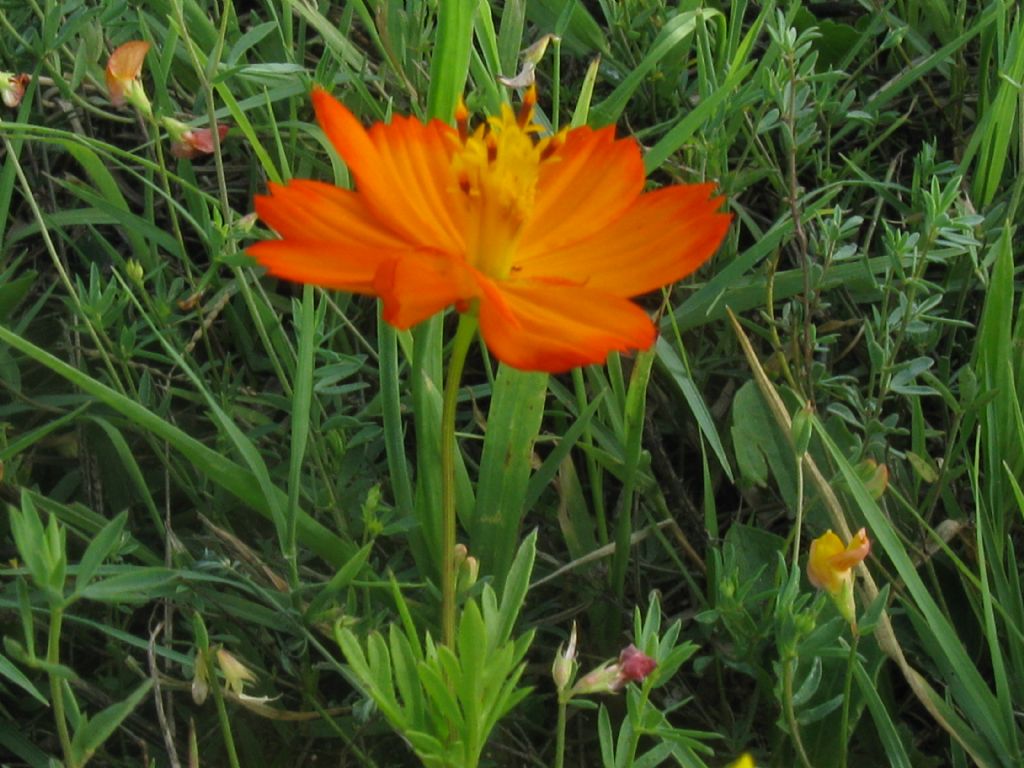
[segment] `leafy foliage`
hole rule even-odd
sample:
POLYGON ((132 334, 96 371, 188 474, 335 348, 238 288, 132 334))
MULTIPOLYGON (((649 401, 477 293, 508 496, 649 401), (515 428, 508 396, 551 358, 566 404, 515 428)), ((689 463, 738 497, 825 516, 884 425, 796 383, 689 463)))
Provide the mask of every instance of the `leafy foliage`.
POLYGON ((28 74, 26 91, 0 122, 0 631, 0 750, 25 764, 185 765, 193 751, 205 765, 408 764, 388 726, 406 729, 414 752, 439 764, 550 764, 556 697, 544 676, 575 619, 588 668, 632 642, 659 661, 658 673, 595 707, 570 708, 565 752, 580 764, 722 766, 747 750, 763 765, 1020 765, 1024 748, 1016 703, 1024 700, 1024 597, 1018 553, 1024 516, 1024 315, 1014 254, 1021 249, 1023 16, 1016 2, 620 2, 357 0, 353 3, 33 0, 0 8, 0 71, 28 74), (252 238, 272 236, 248 214, 267 182, 302 176, 347 185, 349 175, 310 116, 310 85, 325 85, 368 122, 399 114, 448 117, 462 92, 476 112, 515 98, 497 79, 520 71, 520 52, 546 34, 557 35, 534 69, 551 126, 613 123, 642 142, 650 183, 715 180, 736 220, 721 252, 695 278, 648 302, 662 333, 652 351, 551 379, 498 369, 482 348, 471 353, 457 409, 456 503, 469 555, 480 558, 480 581, 466 580, 456 648, 436 644, 439 420, 450 318, 437 317, 406 333, 386 326, 369 300, 266 280, 243 253, 252 238), (857 637, 802 577, 808 540, 840 526, 867 527, 874 548, 860 579, 857 637), (152 43, 141 78, 156 112, 194 128, 231 124, 211 155, 174 158, 165 128, 108 102, 102 70, 112 49, 134 38, 152 43), (256 679, 239 695, 208 660, 218 647, 243 660, 256 679), (450 739, 449 722, 462 722, 473 742, 450 739), (215 696, 192 698, 202 675, 215 696))

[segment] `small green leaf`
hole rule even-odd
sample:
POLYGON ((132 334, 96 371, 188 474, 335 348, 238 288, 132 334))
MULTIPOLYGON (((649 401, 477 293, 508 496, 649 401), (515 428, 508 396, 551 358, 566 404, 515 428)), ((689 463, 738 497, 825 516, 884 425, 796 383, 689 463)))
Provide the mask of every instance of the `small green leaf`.
POLYGON ((146 696, 153 684, 151 680, 147 680, 127 698, 104 709, 77 729, 72 739, 71 749, 76 765, 84 765, 146 696))
POLYGON ((351 584, 352 580, 356 577, 365 565, 375 542, 370 541, 358 550, 319 591, 310 603, 306 612, 306 616, 314 616, 329 600, 351 584))
POLYGON ((938 475, 930 460, 919 455, 911 451, 906 451, 905 456, 917 475, 924 481, 928 483, 933 483, 938 479, 938 475))
POLYGON ((172 595, 180 580, 179 573, 172 569, 160 567, 129 567, 128 569, 113 576, 93 582, 78 592, 77 596, 86 599, 116 603, 120 602, 139 603, 172 595))
POLYGON ((98 567, 108 556, 118 542, 127 519, 127 510, 118 515, 102 528, 89 544, 79 564, 75 585, 75 592, 80 593, 91 581, 98 567))
POLYGON ((21 688, 44 706, 48 706, 49 702, 46 698, 19 669, 4 656, 0 654, 0 675, 6 678, 11 682, 21 688))
POLYGON ((536 550, 537 531, 533 530, 520 546, 510 569, 500 601, 499 622, 495 628, 488 627, 488 632, 495 632, 491 637, 492 648, 502 645, 510 638, 528 589, 536 550))

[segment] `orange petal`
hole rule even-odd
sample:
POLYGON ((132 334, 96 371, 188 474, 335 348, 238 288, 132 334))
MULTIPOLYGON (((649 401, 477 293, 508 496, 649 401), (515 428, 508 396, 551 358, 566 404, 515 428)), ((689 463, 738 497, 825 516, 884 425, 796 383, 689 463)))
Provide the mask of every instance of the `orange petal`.
POLYGON ((581 365, 603 363, 610 352, 649 348, 656 338, 656 330, 646 313, 635 304, 603 292, 571 286, 516 282, 495 283, 482 276, 477 276, 482 294, 479 312, 482 337, 491 351, 502 362, 523 370, 559 373, 581 365))
POLYGON ((862 528, 856 533, 848 546, 842 551, 837 553, 830 558, 830 565, 837 570, 849 570, 863 561, 868 555, 870 551, 870 542, 866 534, 866 530, 862 528))
POLYGON ((335 242, 313 241, 301 241, 291 239, 262 241, 247 247, 247 253, 268 270, 272 275, 297 282, 314 284, 322 287, 364 294, 375 294, 374 282, 377 272, 391 261, 400 258, 404 254, 363 247, 341 247, 335 242))
POLYGON ((461 259, 434 253, 419 252, 406 255, 382 267, 377 274, 374 283, 374 290, 383 300, 383 319, 399 329, 409 328, 453 304, 468 301, 476 296, 479 291, 469 269, 461 259))
POLYGON ((717 212, 722 198, 711 198, 713 184, 671 186, 641 195, 624 214, 584 239, 560 248, 548 248, 544 237, 537 243, 522 240, 519 251, 519 275, 524 278, 554 276, 577 282, 589 288, 624 297, 635 296, 675 282, 695 270, 715 252, 727 230, 732 215, 717 212))
POLYGON ((111 101, 116 107, 124 104, 124 94, 126 86, 134 79, 140 75, 144 60, 150 46, 147 41, 129 41, 116 48, 109 58, 105 72, 105 76, 111 101))
POLYGON ((541 165, 533 210, 523 232, 523 242, 533 242, 542 250, 585 239, 622 214, 642 191, 645 175, 640 151, 634 139, 615 140, 613 126, 597 131, 581 127, 565 134, 565 144, 541 165))
POLYGON ((378 221, 360 194, 328 184, 309 180, 293 180, 284 186, 272 183, 268 185, 269 195, 255 196, 255 208, 261 219, 285 238, 306 241, 333 242, 340 257, 350 246, 374 248, 394 251, 407 250, 412 246, 378 221))
POLYGON ((455 185, 451 175, 450 164, 455 131, 436 120, 425 125, 414 118, 395 117, 391 124, 376 124, 368 132, 347 108, 321 89, 314 89, 313 100, 318 120, 329 138, 356 178, 358 190, 378 219, 408 242, 456 253, 464 251, 461 212, 454 206, 450 196, 455 185))

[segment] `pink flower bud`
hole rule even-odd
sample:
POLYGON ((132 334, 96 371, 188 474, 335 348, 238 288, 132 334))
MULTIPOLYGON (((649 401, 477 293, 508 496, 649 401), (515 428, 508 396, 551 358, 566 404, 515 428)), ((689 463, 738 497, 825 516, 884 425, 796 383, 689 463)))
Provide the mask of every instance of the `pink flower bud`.
POLYGON ((0 72, 0 97, 5 105, 10 108, 14 108, 19 106, 27 86, 30 80, 30 76, 26 74, 13 74, 4 72, 0 72))
MULTIPOLYGON (((210 154, 214 153, 214 147, 212 130, 208 128, 195 128, 183 131, 178 138, 172 141, 170 149, 172 155, 179 158, 191 159, 203 154, 210 154)), ((225 138, 230 129, 228 125, 218 123, 216 127, 220 141, 225 138)))
POLYGON ((643 680, 656 668, 657 662, 638 649, 631 643, 620 654, 618 664, 621 683, 620 688, 629 682, 639 682, 643 680))

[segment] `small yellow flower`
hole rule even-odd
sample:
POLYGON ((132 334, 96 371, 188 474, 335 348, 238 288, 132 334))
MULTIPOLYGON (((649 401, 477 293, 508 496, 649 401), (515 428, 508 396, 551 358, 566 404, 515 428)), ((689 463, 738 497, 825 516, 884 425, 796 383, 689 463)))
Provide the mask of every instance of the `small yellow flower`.
POLYGON ((216 652, 218 663, 224 675, 227 688, 240 696, 243 692, 243 686, 245 682, 255 682, 256 678, 253 672, 229 652, 219 647, 216 652))
POLYGON ((849 545, 844 545, 841 539, 831 530, 812 541, 807 569, 808 578, 815 587, 827 591, 843 617, 855 628, 855 606, 853 592, 853 579, 852 568, 862 562, 870 552, 870 542, 863 527, 854 536, 849 545))
POLYGON ((729 764, 726 768, 756 768, 756 765, 752 757, 749 753, 744 753, 735 761, 729 764))
POLYGON ((809 579, 814 586, 825 590, 834 595, 841 590, 844 582, 852 579, 851 569, 865 559, 870 551, 870 543, 866 534, 866 530, 862 528, 854 536, 849 545, 844 546, 840 538, 831 530, 811 542, 807 571, 809 579))

